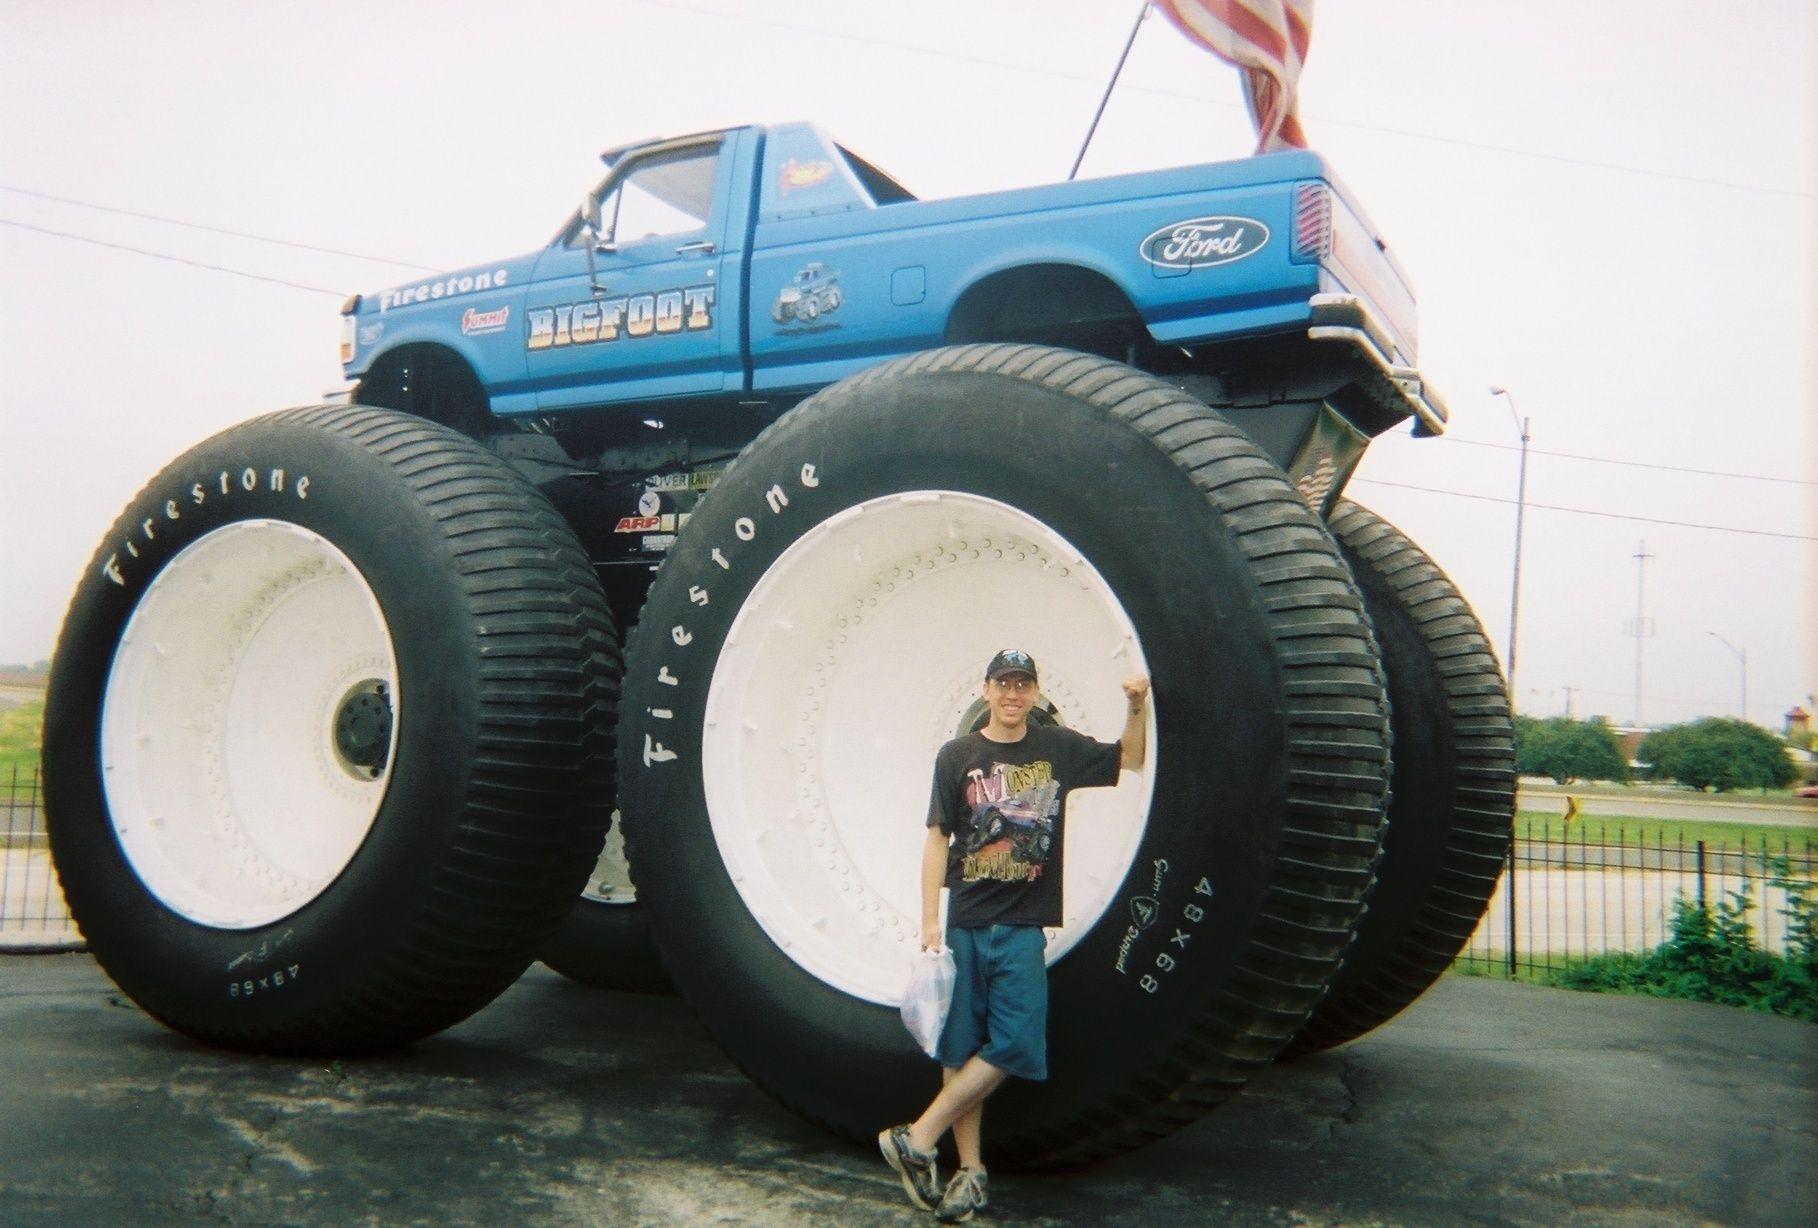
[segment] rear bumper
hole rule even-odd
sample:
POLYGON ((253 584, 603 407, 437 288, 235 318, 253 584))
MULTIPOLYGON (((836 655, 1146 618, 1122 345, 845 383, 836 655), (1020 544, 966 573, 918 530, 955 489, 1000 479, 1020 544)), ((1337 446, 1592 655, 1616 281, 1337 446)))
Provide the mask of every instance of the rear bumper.
POLYGON ((1415 418, 1415 436, 1442 435, 1450 415, 1444 400, 1415 368, 1398 364, 1391 356, 1397 353, 1386 326, 1363 300, 1350 294, 1321 293, 1309 299, 1310 320, 1306 336, 1313 341, 1347 346, 1357 361, 1359 384, 1368 395, 1386 410, 1399 410, 1398 416, 1415 418))

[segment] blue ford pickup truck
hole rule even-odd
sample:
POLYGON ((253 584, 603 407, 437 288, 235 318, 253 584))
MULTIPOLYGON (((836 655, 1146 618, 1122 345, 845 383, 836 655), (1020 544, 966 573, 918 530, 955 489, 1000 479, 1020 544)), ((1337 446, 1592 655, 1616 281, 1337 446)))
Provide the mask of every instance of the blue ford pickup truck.
MULTIPOLYGON (((1136 1145, 1219 1103, 1274 1054, 1343 1044, 1401 1011, 1448 965, 1486 908, 1508 846, 1514 782, 1510 707, 1488 639, 1456 588, 1409 538, 1341 495, 1370 438, 1402 423, 1437 434, 1447 410, 1416 369, 1414 297, 1386 245, 1319 155, 1294 153, 928 202, 809 125, 720 130, 608 151, 606 175, 544 248, 350 299, 341 350, 351 396, 247 420, 177 457, 123 511, 79 583, 56 654, 43 739, 50 838, 70 906, 103 967, 148 1012, 204 1041, 263 1052, 344 1053, 406 1043, 479 1010, 537 956, 571 978, 612 988, 675 988, 743 1069, 790 1108, 858 1140, 920 1107, 931 1073, 896 1015, 924 922, 919 881, 931 764, 940 746, 984 722, 983 663, 1008 646, 1040 662, 1032 719, 1111 738, 1123 723, 1121 680, 1151 677, 1146 758, 1114 788, 1083 790, 1037 839, 1004 841, 992 873, 1061 879, 1064 916, 1049 936, 1052 1078, 994 1098, 993 1162, 1077 1163, 1136 1145)), ((1007 770, 981 793, 1040 818, 1047 762, 1007 770)))
MULTIPOLYGON (((1443 430, 1445 405, 1416 373, 1414 297, 1385 244, 1318 154, 1298 152, 938 201, 918 201, 887 175, 808 124, 733 129, 617 148, 604 155, 609 174, 544 249, 361 296, 346 305, 341 358, 362 402, 422 409, 468 422, 557 418, 582 408, 724 405, 729 421, 691 424, 706 437, 732 443, 808 393, 892 357, 966 341, 1034 340, 1103 354, 1182 382, 1210 403, 1232 406, 1320 394, 1360 441, 1405 418, 1422 434, 1443 430)), ((1358 449, 1330 446, 1344 430, 1327 433, 1319 456, 1277 455, 1299 479, 1325 462, 1329 494, 1338 491, 1358 449)), ((619 416, 633 428, 645 415, 627 410, 619 416)))

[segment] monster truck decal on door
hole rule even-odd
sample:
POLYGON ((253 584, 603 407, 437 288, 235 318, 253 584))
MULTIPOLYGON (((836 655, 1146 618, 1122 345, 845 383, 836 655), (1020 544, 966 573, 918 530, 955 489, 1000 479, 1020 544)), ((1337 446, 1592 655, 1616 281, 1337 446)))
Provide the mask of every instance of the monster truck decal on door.
MULTIPOLYGON (((785 325, 795 322, 805 326, 836 312, 844 300, 838 273, 819 262, 811 262, 798 272, 779 292, 772 306, 771 317, 774 322, 785 325)), ((823 327, 833 326, 824 322, 823 327)))

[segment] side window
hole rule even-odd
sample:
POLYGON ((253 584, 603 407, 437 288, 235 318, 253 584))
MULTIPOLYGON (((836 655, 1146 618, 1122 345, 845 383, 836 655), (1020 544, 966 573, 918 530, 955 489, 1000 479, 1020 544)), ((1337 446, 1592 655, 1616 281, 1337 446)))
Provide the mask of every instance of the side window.
POLYGON ((711 215, 720 149, 717 144, 680 150, 637 159, 602 203, 600 222, 601 234, 610 235, 621 247, 653 239, 687 234, 704 229, 711 215))

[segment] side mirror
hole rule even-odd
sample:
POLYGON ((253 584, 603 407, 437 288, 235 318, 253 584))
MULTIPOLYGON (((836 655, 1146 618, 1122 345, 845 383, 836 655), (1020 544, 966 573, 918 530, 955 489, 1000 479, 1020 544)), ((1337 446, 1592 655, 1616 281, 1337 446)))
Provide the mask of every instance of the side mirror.
POLYGON ((611 235, 601 236, 598 226, 599 203, 591 193, 584 197, 579 212, 584 233, 592 250, 598 253, 607 254, 616 253, 616 243, 611 235))

